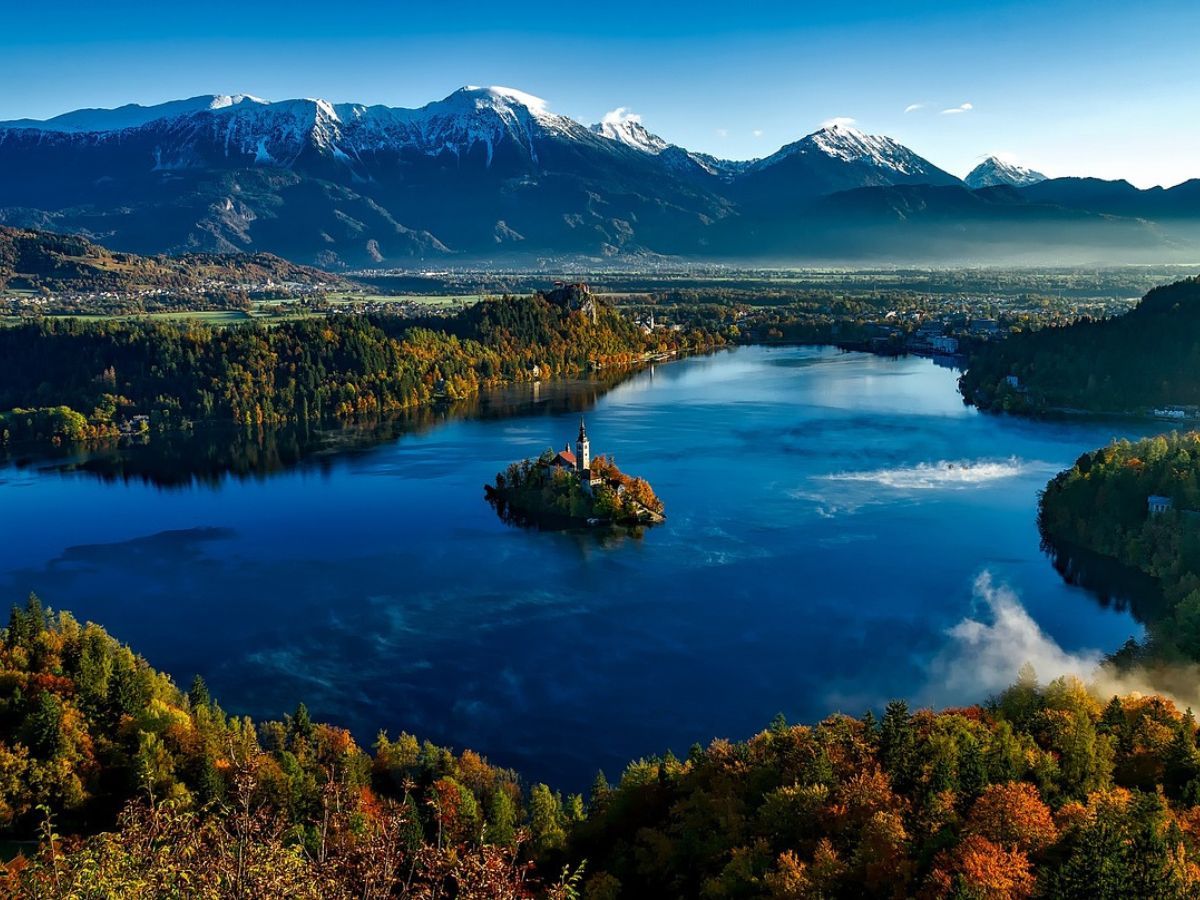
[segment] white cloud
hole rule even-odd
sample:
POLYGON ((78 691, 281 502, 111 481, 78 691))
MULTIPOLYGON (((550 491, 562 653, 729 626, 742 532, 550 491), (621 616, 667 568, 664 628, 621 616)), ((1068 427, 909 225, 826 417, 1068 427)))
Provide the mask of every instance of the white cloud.
POLYGON ((973 104, 969 102, 965 102, 959 106, 942 110, 940 115, 955 115, 965 113, 974 109, 973 104))
POLYGON ((755 138, 759 138, 763 136, 764 132, 762 129, 755 129, 751 132, 755 138))
POLYGON ((626 122, 641 124, 641 116, 631 112, 625 107, 619 107, 603 115, 602 123, 616 125, 626 122))
POLYGON ((727 138, 729 134, 728 130, 724 128, 718 128, 715 133, 717 137, 722 138, 727 138))
POLYGON ((1095 696, 1104 701, 1116 694, 1161 694, 1182 707, 1200 704, 1196 683, 1200 667, 1194 664, 1117 671, 1103 665, 1103 654, 1097 650, 1067 651, 1042 629, 1023 606, 1018 596, 1007 586, 995 584, 986 570, 974 582, 977 610, 947 631, 949 642, 929 665, 929 683, 917 702, 936 706, 976 702, 1013 684, 1023 663, 1031 663, 1042 685, 1058 677, 1073 676, 1084 681, 1095 696))
POLYGON ((853 127, 856 123, 856 119, 851 117, 840 116, 827 119, 821 123, 821 128, 840 127, 853 127))
POLYGON ((962 702, 968 698, 980 698, 1000 692, 1014 682, 1021 666, 1027 662, 1032 665, 1043 683, 1063 675, 1075 675, 1086 679, 1094 674, 1102 660, 1102 654, 1096 650, 1072 653, 1063 650, 1032 618, 1010 588, 995 585, 989 573, 984 572, 976 580, 973 591, 980 610, 975 616, 965 618, 947 632, 951 642, 932 662, 928 701, 938 704, 962 702))
POLYGON ((904 111, 906 114, 914 112, 920 110, 924 108, 926 104, 922 103, 914 103, 907 106, 904 111))

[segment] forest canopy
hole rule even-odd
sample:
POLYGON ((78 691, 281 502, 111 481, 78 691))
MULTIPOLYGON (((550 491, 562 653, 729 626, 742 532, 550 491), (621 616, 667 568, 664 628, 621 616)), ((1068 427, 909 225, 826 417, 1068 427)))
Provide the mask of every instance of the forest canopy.
POLYGON ((631 762, 614 784, 599 773, 586 798, 534 784, 468 750, 456 753, 402 733, 380 733, 369 754, 344 729, 312 721, 303 705, 280 721, 258 722, 226 713, 198 677, 186 692, 102 630, 30 600, 14 608, 0 639, 0 835, 40 841, 0 871, 0 892, 29 897, 287 896, 291 897, 636 898, 985 897, 1189 897, 1200 888, 1200 756, 1195 719, 1159 696, 1097 697, 1072 677, 1040 685, 1028 666, 1015 685, 984 705, 936 712, 891 702, 880 717, 835 715, 813 725, 792 725, 779 716, 766 730, 741 743, 719 739, 680 758, 669 752, 631 762))
POLYGON ((1078 547, 1112 558, 1158 579, 1164 593, 1164 609, 1148 623, 1149 641, 1144 654, 1200 660, 1200 434, 1193 432, 1162 435, 1133 442, 1121 441, 1081 456, 1071 468, 1058 474, 1047 486, 1040 502, 1039 523, 1044 535, 1052 542, 1078 547), (1150 509, 1151 497, 1167 508, 1157 512, 1150 509))
POLYGON ((707 348, 723 343, 724 336, 696 329, 689 332, 660 330, 648 335, 599 300, 585 308, 542 295, 484 301, 452 318, 418 322, 402 318, 341 315, 263 326, 210 327, 193 323, 42 321, 0 330, 0 364, 7 375, 0 385, 0 440, 67 440, 115 435, 132 428, 171 429, 204 419, 255 425, 379 415, 433 401, 465 397, 487 385, 566 375, 641 362, 651 355, 707 348))
POLYGON ((1020 412, 1043 412, 1061 410, 1122 413, 1146 412, 1155 407, 1200 405, 1200 331, 1200 278, 1191 278, 1151 290, 1133 311, 1118 317, 1014 334, 1006 340, 983 345, 972 356, 960 383, 964 397, 981 408, 1020 412))

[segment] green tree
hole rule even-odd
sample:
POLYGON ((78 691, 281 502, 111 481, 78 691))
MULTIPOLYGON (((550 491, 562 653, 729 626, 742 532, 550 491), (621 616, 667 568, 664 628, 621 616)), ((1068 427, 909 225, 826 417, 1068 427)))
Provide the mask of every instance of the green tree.
POLYGON ((512 799, 504 789, 496 789, 492 794, 489 802, 485 840, 489 843, 501 846, 512 846, 515 841, 516 811, 512 799))
POLYGON ((560 848, 564 845, 566 837, 561 797, 544 784, 536 784, 531 788, 529 802, 529 818, 533 845, 540 853, 560 848))

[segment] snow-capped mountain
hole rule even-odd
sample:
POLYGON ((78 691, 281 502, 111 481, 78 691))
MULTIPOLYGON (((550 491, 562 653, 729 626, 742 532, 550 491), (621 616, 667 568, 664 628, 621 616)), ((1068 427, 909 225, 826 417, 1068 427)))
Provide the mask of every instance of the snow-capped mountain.
POLYGON ((731 187, 740 204, 762 215, 774 215, 773 211, 829 194, 863 188, 903 185, 962 186, 959 180, 909 149, 887 137, 869 135, 845 124, 832 124, 778 150, 774 154, 748 164, 743 172, 733 179, 731 187))
POLYGON ((122 245, 144 250, 203 247, 224 250, 260 247, 326 265, 376 263, 399 257, 516 247, 533 252, 615 253, 682 250, 700 226, 730 214, 729 201, 679 169, 671 154, 664 160, 551 111, 546 101, 515 89, 466 87, 416 110, 306 99, 274 102, 210 98, 91 117, 72 121, 0 123, 0 220, 28 224, 89 220, 91 227, 112 227, 122 245))
POLYGON ((964 180, 967 186, 974 189, 1004 185, 1015 187, 1024 187, 1046 181, 1047 177, 1039 172, 1013 163, 1006 162, 995 156, 989 156, 969 173, 964 180))
POLYGON ((669 144, 662 138, 649 132, 642 124, 640 116, 630 113, 624 108, 619 108, 605 115, 602 121, 591 126, 593 132, 621 143, 634 149, 653 155, 659 154, 668 148, 669 144))
POLYGON ((785 163, 792 164, 801 161, 807 164, 825 166, 830 162, 845 164, 844 171, 853 180, 865 183, 853 186, 865 186, 866 182, 881 184, 914 183, 949 184, 958 180, 906 147, 886 136, 869 135, 848 124, 834 122, 756 162, 751 167, 751 171, 762 171, 785 163))
POLYGON ((301 99, 270 102, 247 95, 215 95, 145 107, 132 105, 113 110, 82 110, 42 122, 27 120, 0 123, 0 134, 26 131, 81 136, 94 145, 117 140, 127 142, 152 133, 156 137, 155 164, 158 169, 177 169, 205 163, 215 147, 222 156, 239 161, 249 158, 256 164, 292 166, 306 149, 349 162, 366 153, 413 150, 433 156, 445 153, 462 156, 478 148, 489 166, 497 147, 507 141, 536 158, 535 138, 551 136, 586 142, 598 140, 588 129, 570 118, 552 113, 542 99, 511 88, 469 86, 418 109, 331 103, 322 99, 301 99))
MULTIPOLYGON (((326 267, 399 264, 414 258, 453 255, 475 258, 660 254, 729 258, 769 254, 778 259, 797 246, 842 257, 850 229, 900 228, 907 243, 928 223, 947 229, 960 214, 991 228, 991 217, 1014 223, 1043 209, 1092 209, 1051 192, 1043 198, 975 196, 957 179, 898 142, 836 121, 758 161, 727 161, 677 146, 650 132, 637 116, 619 108, 592 127, 552 111, 547 101, 519 90, 497 87, 467 87, 416 109, 301 99, 271 102, 249 95, 209 95, 156 105, 75 111, 44 121, 0 122, 0 223, 84 232, 115 248, 147 253, 190 249, 263 250, 326 267)), ((1191 208, 1186 198, 1172 201, 1176 218, 1191 208)), ((881 240, 874 235, 862 244, 875 253, 881 240)), ((1068 191, 1063 196, 1095 197, 1096 191, 1068 191)))

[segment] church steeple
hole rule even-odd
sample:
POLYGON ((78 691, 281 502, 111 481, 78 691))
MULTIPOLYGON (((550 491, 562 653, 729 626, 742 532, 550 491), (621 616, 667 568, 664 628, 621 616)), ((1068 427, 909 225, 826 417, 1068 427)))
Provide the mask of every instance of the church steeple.
POLYGON ((590 442, 587 436, 583 417, 581 416, 579 432, 576 443, 576 450, 575 452, 577 469, 581 472, 590 468, 590 442))

